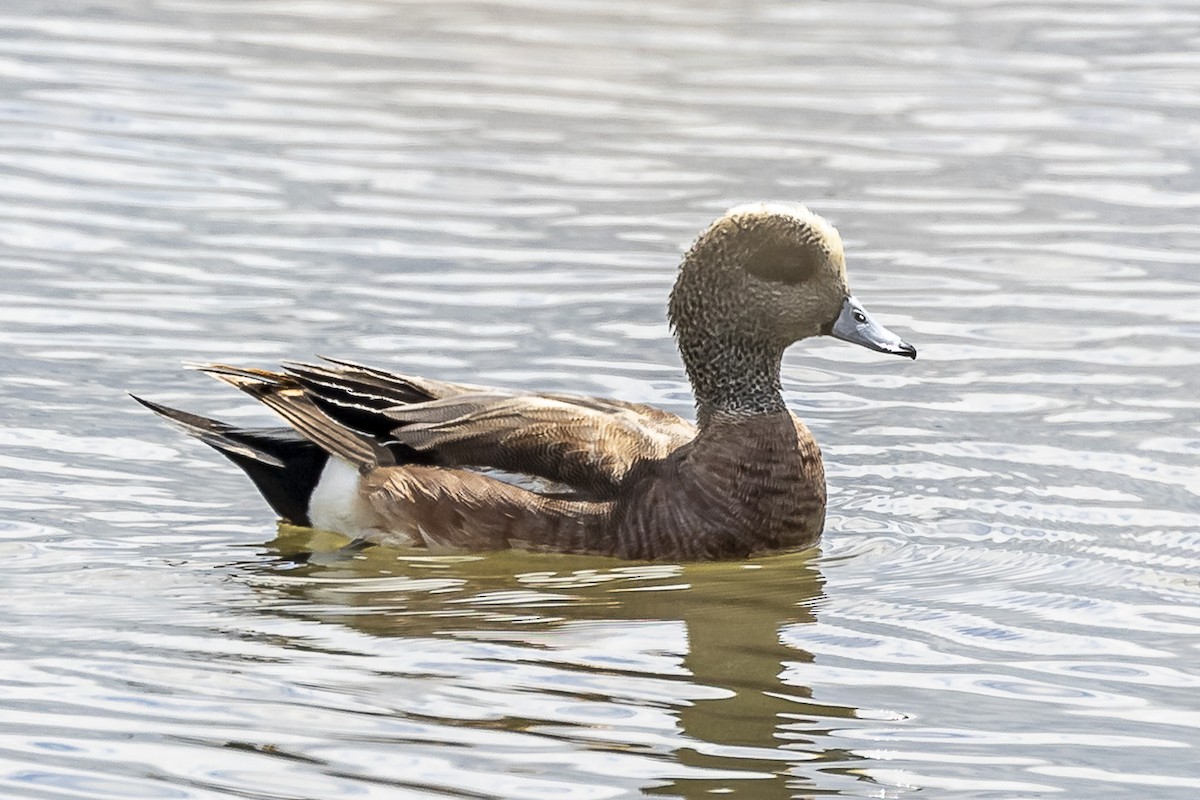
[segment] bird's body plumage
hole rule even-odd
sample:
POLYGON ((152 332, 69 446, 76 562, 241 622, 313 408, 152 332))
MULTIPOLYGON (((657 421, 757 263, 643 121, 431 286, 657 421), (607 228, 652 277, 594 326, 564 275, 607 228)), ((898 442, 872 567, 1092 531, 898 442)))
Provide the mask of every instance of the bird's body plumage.
POLYGON ((697 399, 697 425, 649 405, 556 393, 531 393, 430 380, 341 361, 286 365, 281 372, 210 364, 199 369, 253 396, 285 418, 294 433, 245 430, 145 401, 148 406, 227 455, 250 475, 278 514, 291 522, 329 528, 381 543, 473 550, 507 548, 595 553, 634 559, 714 559, 813 546, 822 532, 826 494, 822 456, 808 429, 783 406, 778 372, 784 348, 799 339, 828 332, 875 349, 915 357, 915 350, 866 318, 846 288, 840 238, 832 227, 800 206, 756 206, 734 209, 705 231, 685 257, 670 302, 670 316, 697 399), (528 475, 544 484, 539 490, 495 478, 490 469, 528 475))

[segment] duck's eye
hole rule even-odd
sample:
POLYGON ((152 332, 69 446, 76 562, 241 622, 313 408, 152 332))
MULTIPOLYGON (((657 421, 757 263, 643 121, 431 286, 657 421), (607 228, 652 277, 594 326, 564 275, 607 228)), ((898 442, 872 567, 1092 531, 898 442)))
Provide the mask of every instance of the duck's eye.
POLYGON ((867 323, 868 319, 864 313, 860 311, 855 311, 853 315, 855 321, 861 324, 867 323))

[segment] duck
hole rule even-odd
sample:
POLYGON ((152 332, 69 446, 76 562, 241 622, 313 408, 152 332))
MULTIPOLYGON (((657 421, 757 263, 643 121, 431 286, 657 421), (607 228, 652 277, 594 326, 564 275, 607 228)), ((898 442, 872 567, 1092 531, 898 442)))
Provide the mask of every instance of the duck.
POLYGON ((821 452, 808 427, 786 407, 781 389, 783 351, 800 340, 827 335, 883 353, 916 359, 916 349, 873 319, 848 288, 843 241, 832 224, 799 203, 757 203, 733 207, 703 230, 682 258, 668 302, 668 319, 695 398, 695 422, 643 403, 563 393, 540 393, 440 381, 331 358, 284 364, 277 370, 207 363, 196 368, 265 404, 288 424, 281 428, 242 428, 134 396, 135 400, 215 449, 243 470, 283 522, 337 532, 357 542, 443 551, 525 550, 602 555, 629 560, 717 560, 813 548, 823 533, 827 493, 821 452))

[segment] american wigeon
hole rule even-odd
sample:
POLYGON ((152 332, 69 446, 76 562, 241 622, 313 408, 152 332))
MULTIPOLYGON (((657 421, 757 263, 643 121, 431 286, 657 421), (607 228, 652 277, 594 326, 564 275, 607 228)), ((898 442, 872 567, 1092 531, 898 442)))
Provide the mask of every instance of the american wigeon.
POLYGON ((139 400, 225 455, 246 472, 282 519, 379 543, 477 550, 508 548, 603 554, 632 559, 715 559, 814 546, 823 530, 826 490, 820 450, 806 426, 785 408, 779 372, 783 351, 797 340, 825 334, 887 353, 916 358, 916 349, 872 320, 848 290, 841 237, 829 223, 800 205, 758 204, 733 208, 704 231, 683 258, 669 302, 669 318, 696 398, 697 424, 644 404, 563 394, 536 394, 449 383, 388 372, 342 361, 287 365, 279 372, 210 364, 199 369, 246 392, 279 413, 291 428, 246 429, 139 400), (551 483, 536 491, 490 476, 487 470, 522 473, 551 483))

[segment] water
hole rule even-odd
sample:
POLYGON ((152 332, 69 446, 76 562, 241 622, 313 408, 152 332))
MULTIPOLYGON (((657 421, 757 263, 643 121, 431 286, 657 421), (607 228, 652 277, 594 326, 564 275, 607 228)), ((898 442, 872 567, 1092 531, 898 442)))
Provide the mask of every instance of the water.
POLYGON ((8 3, 0 20, 0 374, 0 796, 18 798, 535 798, 686 797, 1189 798, 1200 786, 1200 305, 1197 141, 1200 137, 1200 12, 1188 1, 840 3, 531 0, 522 2, 99 0, 85 4, 8 3), (803 200, 836 222, 848 244, 852 287, 877 318, 921 349, 915 364, 824 340, 793 348, 784 362, 786 398, 823 442, 832 495, 821 555, 687 566, 510 553, 453 558, 375 549, 350 558, 329 535, 280 528, 237 470, 128 401, 126 391, 235 421, 267 418, 223 386, 177 369, 184 359, 263 364, 322 353, 458 380, 608 394, 690 412, 690 398, 663 317, 678 253, 724 207, 761 197, 803 200))

